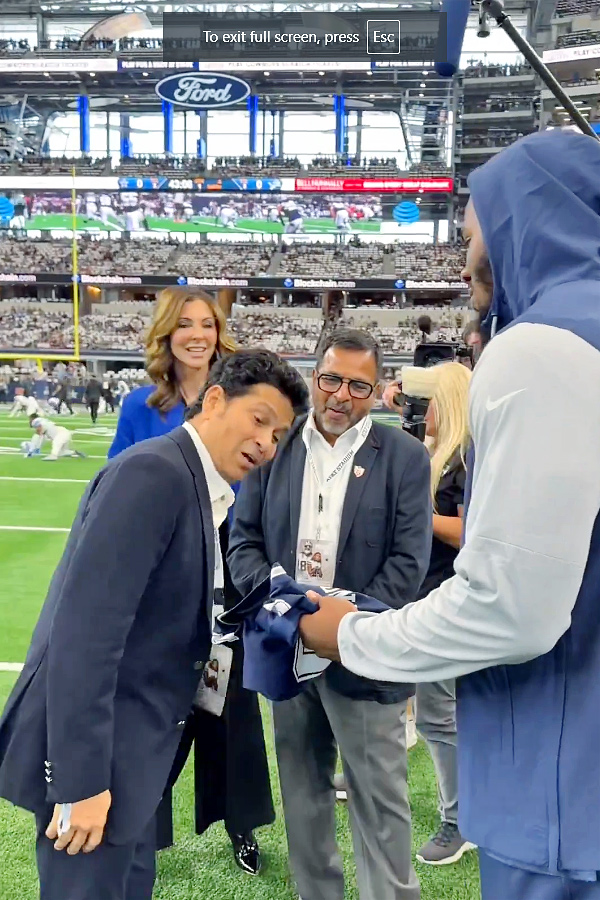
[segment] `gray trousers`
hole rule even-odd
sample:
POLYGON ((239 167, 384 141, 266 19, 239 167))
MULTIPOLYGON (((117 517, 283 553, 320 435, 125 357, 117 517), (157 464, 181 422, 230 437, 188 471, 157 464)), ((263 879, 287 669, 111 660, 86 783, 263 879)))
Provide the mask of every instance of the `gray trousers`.
POLYGON ((455 681, 451 680, 433 683, 421 683, 417 685, 416 700, 416 727, 426 741, 435 766, 438 788, 439 810, 442 821, 456 825, 458 821, 458 786, 455 681))
POLYGON ((411 817, 407 791, 407 760, 405 730, 406 703, 385 705, 374 702, 352 700, 331 691, 322 675, 295 699, 273 704, 276 747, 291 868, 302 900, 344 900, 344 883, 342 863, 335 837, 335 797, 333 782, 339 746, 348 792, 348 805, 352 832, 360 900, 420 900, 420 889, 411 859, 411 817))

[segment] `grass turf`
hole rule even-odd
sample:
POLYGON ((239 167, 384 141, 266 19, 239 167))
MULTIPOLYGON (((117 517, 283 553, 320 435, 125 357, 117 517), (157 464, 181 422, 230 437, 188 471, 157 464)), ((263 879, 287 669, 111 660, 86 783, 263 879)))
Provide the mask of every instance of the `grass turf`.
MULTIPOLYGON (((254 880, 242 874, 233 863, 229 842, 222 825, 215 825, 200 838, 193 834, 193 792, 191 763, 186 769, 175 790, 176 847, 160 854, 155 900, 291 900, 296 896, 289 879, 285 838, 268 706, 262 705, 273 785, 278 813, 276 825, 261 830, 258 835, 264 858, 263 874, 254 880)), ((25 418, 7 419, 6 410, 0 410, 0 526, 69 527, 86 481, 101 466, 110 442, 110 430, 115 426, 116 416, 105 416, 94 435, 87 416, 61 417, 60 422, 74 431, 74 446, 97 458, 59 460, 48 464, 37 458, 23 459, 17 448, 31 433, 25 418), (61 483, 37 479, 77 479, 61 483)), ((22 662, 44 594, 67 537, 66 533, 0 530, 0 570, 2 574, 0 597, 0 662, 22 662)), ((0 900, 34 900, 38 897, 31 816, 0 800, 0 900)), ((432 762, 422 741, 409 755, 410 796, 413 813, 413 843, 416 850, 437 827, 436 790, 432 762)), ((455 866, 438 868, 416 865, 422 888, 422 900, 477 900, 479 895, 476 855, 470 852, 455 866)), ((347 874, 346 900, 358 900, 354 872, 352 846, 346 807, 337 806, 337 832, 347 874)), ((2 709, 16 676, 8 672, 0 672, 0 705, 2 709)))

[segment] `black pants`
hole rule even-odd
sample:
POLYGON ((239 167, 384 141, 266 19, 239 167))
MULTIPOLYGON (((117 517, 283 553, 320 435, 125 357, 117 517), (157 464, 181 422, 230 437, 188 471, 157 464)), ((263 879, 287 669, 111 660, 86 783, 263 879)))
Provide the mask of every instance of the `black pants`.
POLYGON ((92 853, 69 856, 65 850, 59 852, 54 849, 54 842, 45 837, 45 831, 52 815, 52 807, 48 807, 47 815, 37 819, 37 833, 36 852, 40 886, 40 900, 151 900, 155 876, 156 823, 154 817, 138 840, 127 844, 115 845, 104 842, 92 853))
POLYGON ((108 408, 109 406, 111 411, 113 414, 115 410, 114 399, 111 393, 108 391, 103 394, 104 399, 108 408))
POLYGON ((61 413, 63 402, 71 414, 75 414, 74 413, 73 409, 69 400, 65 398, 60 398, 57 410, 57 414, 61 413))
POLYGON ((98 414, 99 402, 98 400, 93 400, 88 403, 91 419, 93 424, 96 424, 98 414))

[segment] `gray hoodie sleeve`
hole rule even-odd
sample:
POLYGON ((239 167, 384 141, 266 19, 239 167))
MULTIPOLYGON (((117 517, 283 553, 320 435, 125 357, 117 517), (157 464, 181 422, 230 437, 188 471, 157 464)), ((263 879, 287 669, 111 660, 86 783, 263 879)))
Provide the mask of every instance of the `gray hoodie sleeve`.
POLYGON ((600 352, 569 331, 545 325, 521 323, 498 335, 486 349, 473 377, 470 398, 470 419, 475 451, 472 491, 464 545, 455 562, 455 575, 420 601, 380 615, 361 613, 347 615, 340 624, 338 639, 342 664, 353 672, 371 678, 400 682, 444 680, 496 665, 520 663, 550 651, 569 627, 586 564, 593 527, 600 507, 600 352))

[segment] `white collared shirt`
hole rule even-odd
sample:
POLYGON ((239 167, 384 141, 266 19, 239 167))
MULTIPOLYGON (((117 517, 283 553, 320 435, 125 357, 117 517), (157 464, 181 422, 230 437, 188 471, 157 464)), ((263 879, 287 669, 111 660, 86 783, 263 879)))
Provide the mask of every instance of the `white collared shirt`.
POLYGON ((192 439, 197 450, 205 473, 211 506, 215 536, 215 578, 214 587, 220 589, 224 588, 224 579, 223 562, 219 536, 219 528, 226 519, 228 511, 235 499, 235 495, 231 487, 218 472, 208 451, 196 430, 188 421, 182 425, 192 439))
POLYGON ((307 454, 304 471, 298 534, 298 538, 315 540, 319 531, 319 540, 330 542, 337 553, 342 514, 349 479, 354 467, 353 459, 327 484, 327 477, 352 449, 354 444, 354 454, 363 445, 370 431, 371 423, 370 417, 365 417, 338 438, 332 447, 317 429, 312 410, 303 429, 302 438, 307 448, 311 450, 320 485, 315 477, 307 454), (323 499, 323 512, 319 516, 319 494, 323 499))

